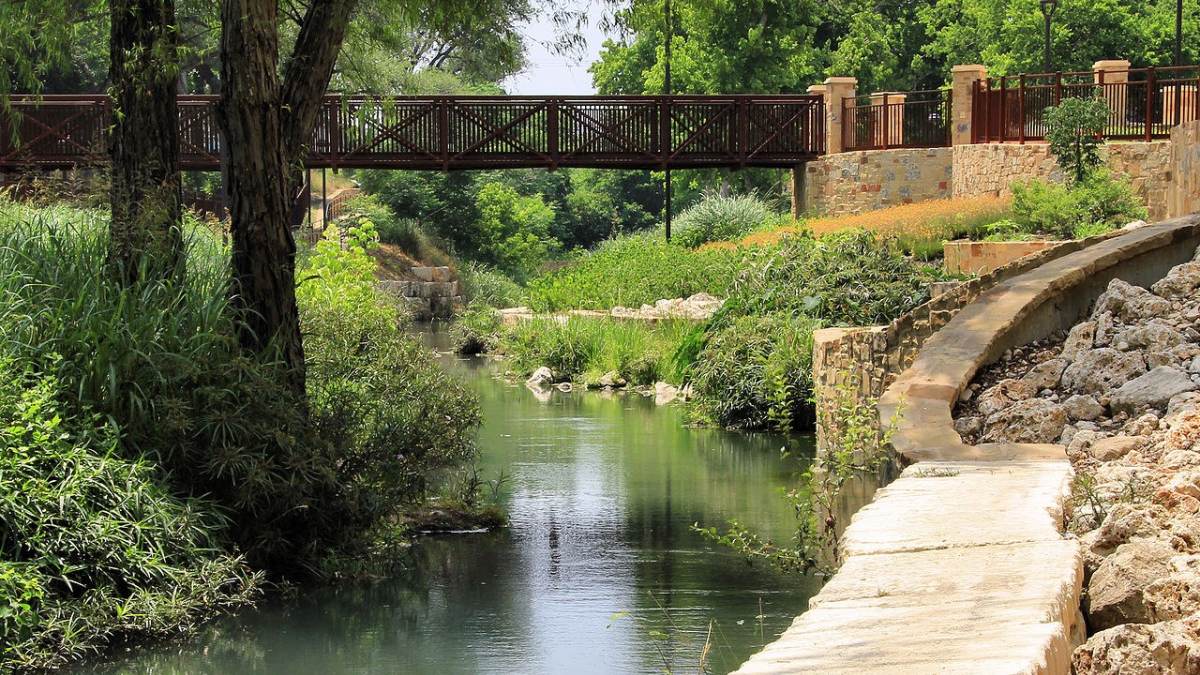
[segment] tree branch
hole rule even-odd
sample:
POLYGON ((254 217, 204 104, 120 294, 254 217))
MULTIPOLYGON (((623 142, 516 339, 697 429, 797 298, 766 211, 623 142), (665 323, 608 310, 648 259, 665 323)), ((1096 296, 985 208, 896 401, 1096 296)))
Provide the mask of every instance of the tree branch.
POLYGON ((282 89, 282 102, 284 106, 284 124, 285 150, 291 162, 297 159, 315 123, 322 99, 328 86, 357 0, 314 0, 305 15, 292 54, 285 65, 282 89))

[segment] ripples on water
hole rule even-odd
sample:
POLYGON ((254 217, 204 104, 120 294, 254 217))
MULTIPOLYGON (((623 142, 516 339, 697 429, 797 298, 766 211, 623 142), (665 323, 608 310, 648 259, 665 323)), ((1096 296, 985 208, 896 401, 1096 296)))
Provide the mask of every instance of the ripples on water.
POLYGON ((778 539, 790 536, 792 517, 782 495, 803 468, 802 460, 781 458, 781 447, 803 456, 811 454, 811 438, 737 434, 685 428, 678 407, 656 408, 651 400, 634 395, 558 394, 542 404, 522 387, 492 378, 485 362, 446 360, 472 384, 481 399, 485 422, 479 436, 481 476, 494 479, 502 469, 510 479, 504 490, 512 527, 496 533, 437 537, 421 540, 400 579, 308 592, 299 598, 273 601, 212 625, 193 641, 135 651, 125 660, 80 672, 147 673, 594 673, 695 672, 711 625, 709 672, 727 673, 786 627, 816 589, 815 581, 749 566, 737 556, 690 531, 690 524, 722 525, 732 517, 778 539))

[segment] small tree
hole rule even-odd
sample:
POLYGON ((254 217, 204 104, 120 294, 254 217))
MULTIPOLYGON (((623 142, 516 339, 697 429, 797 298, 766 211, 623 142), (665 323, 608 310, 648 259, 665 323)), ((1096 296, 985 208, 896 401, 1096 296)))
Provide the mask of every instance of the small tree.
POLYGON ((1098 97, 1085 98, 1068 98, 1059 104, 1046 109, 1047 139, 1051 152, 1056 158, 1058 163, 1069 175, 1075 183, 1081 182, 1102 164, 1099 149, 1109 114, 1108 101, 1098 97))

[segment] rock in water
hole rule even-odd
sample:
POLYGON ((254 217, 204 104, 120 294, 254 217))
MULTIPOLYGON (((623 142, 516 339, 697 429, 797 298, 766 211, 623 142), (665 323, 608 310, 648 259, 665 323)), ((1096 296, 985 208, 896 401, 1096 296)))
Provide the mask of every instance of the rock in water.
POLYGON ((547 391, 553 384, 553 373, 549 368, 544 366, 539 368, 527 379, 525 383, 527 387, 536 391, 547 391))
POLYGON ((1148 408, 1159 410, 1165 409, 1171 399, 1179 394, 1200 389, 1200 385, 1195 384, 1187 374, 1169 366, 1160 366, 1123 384, 1110 396, 1110 406, 1114 412, 1124 412, 1132 415, 1148 408))
POLYGON ((1107 347, 1084 352, 1064 371, 1062 381, 1063 387, 1076 392, 1093 394, 1106 393, 1124 384, 1130 380, 1146 372, 1147 367, 1141 352, 1123 352, 1107 347))
POLYGON ((656 405, 666 405, 676 400, 679 395, 679 391, 676 387, 665 382, 657 382, 655 385, 655 401, 656 405))

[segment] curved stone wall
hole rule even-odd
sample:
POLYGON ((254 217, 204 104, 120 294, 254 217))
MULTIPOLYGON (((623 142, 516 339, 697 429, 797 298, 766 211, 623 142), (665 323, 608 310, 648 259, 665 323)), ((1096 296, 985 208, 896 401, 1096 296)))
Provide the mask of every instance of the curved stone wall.
POLYGON ((978 370, 1006 350, 1070 326, 1082 317, 1111 278, 1148 286, 1175 265, 1191 258, 1200 243, 1200 216, 1194 215, 1143 228, 1053 257, 978 292, 920 345, 910 365, 888 386, 879 403, 880 420, 897 420, 890 440, 908 468, 854 517, 842 541, 845 563, 786 632, 743 665, 739 673, 869 672, 873 673, 956 672, 1068 673, 1072 648, 1084 637, 1078 609, 1082 580, 1082 560, 1077 542, 1060 535, 1072 474, 1063 446, 1018 444, 966 445, 953 429, 952 406, 978 370))

